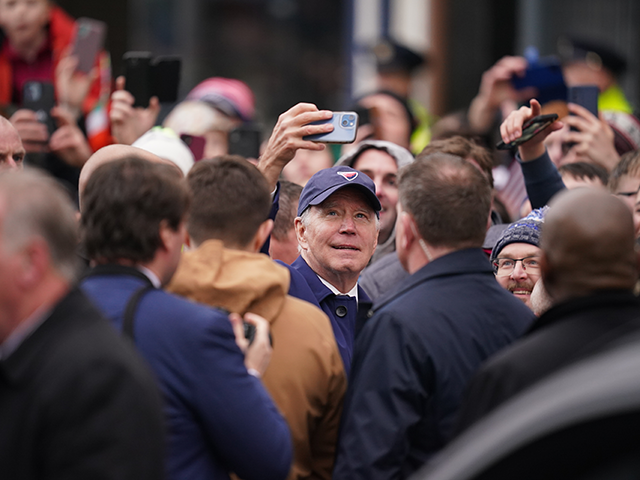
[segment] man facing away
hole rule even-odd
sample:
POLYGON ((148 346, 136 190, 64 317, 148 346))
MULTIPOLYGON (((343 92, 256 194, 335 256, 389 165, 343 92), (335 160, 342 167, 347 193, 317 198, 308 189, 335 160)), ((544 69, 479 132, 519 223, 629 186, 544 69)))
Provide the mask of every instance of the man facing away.
POLYGON ((38 479, 44 478, 162 479, 164 436, 160 397, 154 380, 146 365, 127 341, 123 340, 80 290, 74 287, 78 270, 76 253, 77 225, 73 208, 67 196, 53 179, 33 171, 2 171, 0 175, 0 330, 0 468, 3 478, 38 479))
POLYGON ((247 315, 244 320, 256 325, 256 338, 244 357, 235 340, 244 341, 240 316, 233 317, 233 327, 225 313, 169 294, 161 289, 172 277, 178 264, 186 236, 185 221, 191 197, 180 173, 174 167, 148 161, 132 149, 130 156, 103 164, 95 169, 87 181, 82 198, 83 245, 88 255, 97 266, 80 285, 119 330, 130 336, 157 376, 164 396, 169 436, 167 459, 167 477, 177 479, 225 479, 231 471, 244 479, 285 479, 291 466, 291 440, 288 427, 257 377, 265 371, 270 352, 267 322, 258 317, 247 315))
POLYGON ((520 336, 533 320, 533 314, 525 305, 499 286, 494 277, 490 263, 481 248, 485 237, 491 209, 491 188, 485 175, 473 165, 459 157, 438 153, 415 162, 402 170, 399 178, 400 204, 396 236, 398 255, 404 267, 411 275, 401 283, 395 293, 381 299, 357 339, 341 428, 334 479, 395 479, 408 477, 444 445, 450 434, 465 384, 482 361, 520 336))
POLYGON ((632 292, 638 277, 637 258, 634 246, 634 230, 632 216, 621 200, 603 191, 583 188, 564 192, 551 202, 541 239, 540 262, 542 281, 554 305, 536 321, 527 335, 486 362, 471 381, 460 415, 458 430, 462 430, 504 402, 545 377, 570 364, 594 354, 612 343, 640 330, 640 303, 632 292))
POLYGON ((269 321, 273 342, 273 356, 262 380, 290 426, 294 447, 295 459, 289 478, 331 478, 343 398, 346 387, 346 377, 330 322, 320 309, 304 301, 287 295, 290 275, 286 269, 258 252, 273 224, 267 217, 271 206, 270 192, 266 181, 257 168, 240 157, 227 156, 198 162, 187 178, 193 197, 187 228, 193 250, 184 253, 178 269, 167 289, 190 299, 243 315, 247 312, 257 313, 269 321))

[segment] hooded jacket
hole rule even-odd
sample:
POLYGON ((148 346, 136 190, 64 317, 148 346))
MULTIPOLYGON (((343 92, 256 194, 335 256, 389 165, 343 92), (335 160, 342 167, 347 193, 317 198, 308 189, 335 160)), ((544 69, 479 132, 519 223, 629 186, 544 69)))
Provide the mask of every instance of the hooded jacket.
MULTIPOLYGON (((414 157, 409 151, 402 147, 391 142, 380 140, 365 140, 358 144, 355 148, 344 155, 336 162, 336 165, 344 165, 352 167, 356 162, 362 153, 371 149, 382 151, 386 153, 393 158, 397 165, 398 170, 414 161, 414 157)), ((395 251, 395 226, 390 235, 383 243, 379 243, 371 259, 370 264, 372 264, 386 255, 395 251)))
POLYGON ((269 366, 263 378, 264 384, 289 424, 294 444, 294 461, 288 479, 307 478, 330 479, 332 474, 338 430, 346 384, 346 376, 329 320, 323 312, 313 305, 288 295, 290 279, 288 270, 269 259, 266 255, 227 249, 220 240, 208 240, 195 250, 184 253, 177 271, 167 289, 192 300, 242 314, 250 312, 263 316, 269 323, 273 342, 273 352, 269 366))

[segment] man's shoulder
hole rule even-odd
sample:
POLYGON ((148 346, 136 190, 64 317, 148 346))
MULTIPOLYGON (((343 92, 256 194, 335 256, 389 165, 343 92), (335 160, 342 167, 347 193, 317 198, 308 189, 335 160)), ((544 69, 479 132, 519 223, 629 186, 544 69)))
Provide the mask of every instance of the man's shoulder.
MULTIPOLYGON (((180 336, 191 336, 203 331, 208 331, 230 333, 231 327, 226 312, 203 304, 198 303, 160 289, 151 289, 139 299, 135 318, 136 330, 142 328, 146 330, 150 329, 180 336)), ((104 309, 105 314, 119 325, 127 304, 137 290, 146 287, 145 283, 137 278, 115 276, 90 277, 82 281, 81 286, 98 305, 104 309)))
MULTIPOLYGON (((84 372, 89 373, 98 366, 103 372, 109 370, 137 377, 150 384, 148 371, 133 348, 110 324, 82 292, 74 289, 57 304, 50 316, 23 344, 16 353, 18 358, 25 353, 21 349, 31 350, 40 356, 41 368, 50 372, 53 377, 59 379, 65 376, 74 377, 84 372)), ((32 358, 34 365, 39 361, 32 358)))

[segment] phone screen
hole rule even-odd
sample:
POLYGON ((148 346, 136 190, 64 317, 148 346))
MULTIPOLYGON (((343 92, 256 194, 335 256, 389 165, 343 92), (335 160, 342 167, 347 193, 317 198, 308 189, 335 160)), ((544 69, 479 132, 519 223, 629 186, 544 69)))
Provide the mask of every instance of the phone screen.
POLYGON ((192 135, 188 134, 181 134, 180 137, 182 141, 186 144, 191 151, 194 156, 194 159, 196 162, 201 160, 204 156, 204 151, 206 143, 206 139, 201 136, 192 135))

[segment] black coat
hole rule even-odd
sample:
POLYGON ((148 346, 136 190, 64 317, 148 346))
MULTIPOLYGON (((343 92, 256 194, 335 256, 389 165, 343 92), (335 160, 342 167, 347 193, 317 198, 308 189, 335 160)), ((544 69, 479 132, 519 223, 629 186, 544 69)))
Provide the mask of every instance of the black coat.
POLYGON ((460 432, 507 400, 551 374, 571 364, 601 351, 612 344, 640 331, 640 301, 628 291, 606 291, 597 294, 568 301, 553 307, 540 317, 525 337, 488 360, 475 375, 470 383, 459 415, 456 431, 460 432))
POLYGON ((161 402, 153 377, 127 340, 123 339, 79 290, 73 290, 55 306, 50 316, 6 359, 0 363, 0 470, 1 478, 14 479, 55 478, 74 479, 162 479, 164 438, 161 402))
POLYGON ((533 312, 496 282, 490 263, 481 249, 464 249, 438 258, 404 280, 395 293, 376 304, 374 316, 365 324, 356 342, 351 379, 346 397, 333 480, 406 478, 414 472, 442 447, 450 434, 465 385, 482 361, 523 334, 534 320, 533 312))

